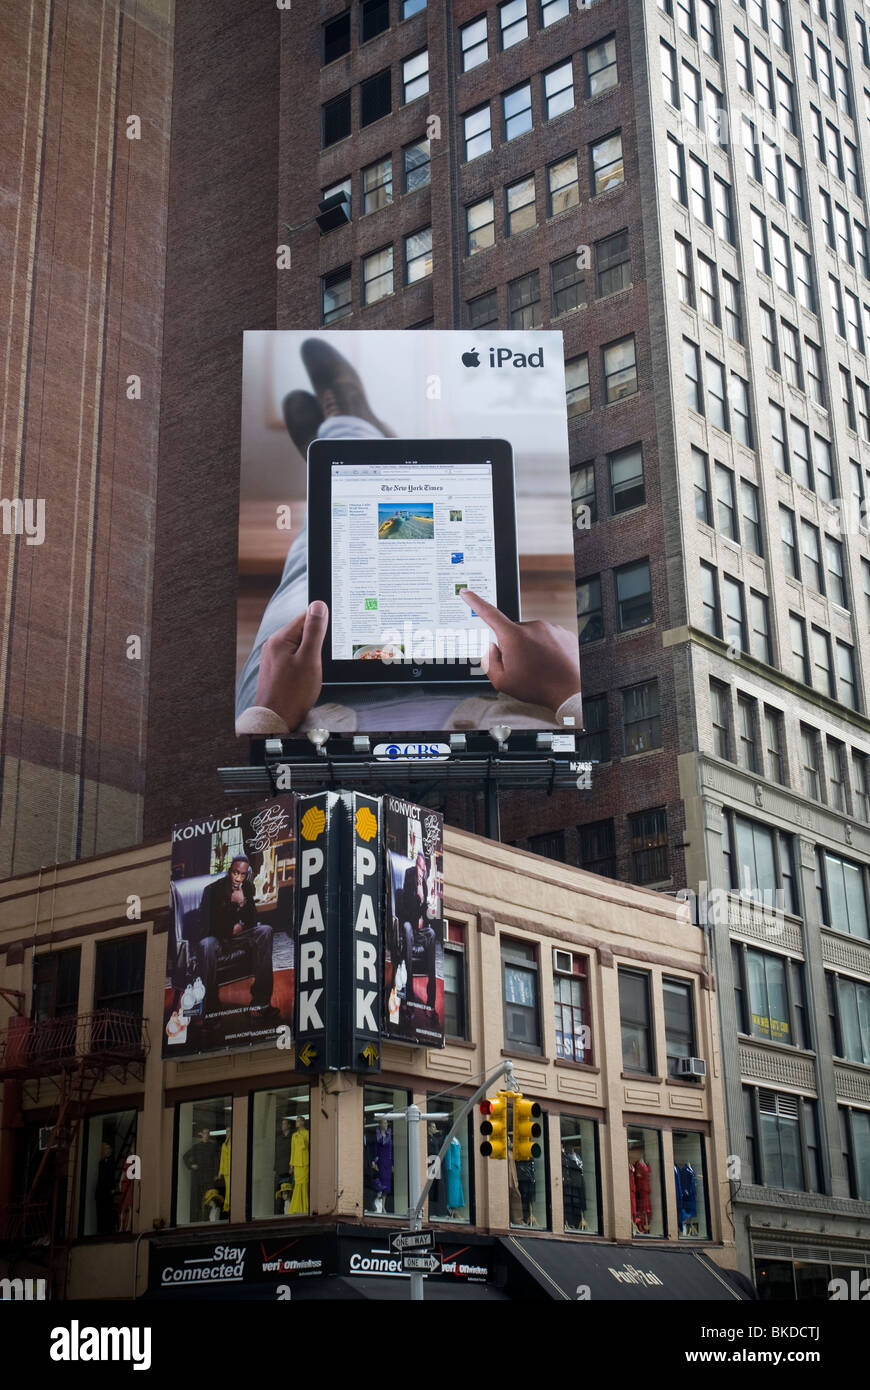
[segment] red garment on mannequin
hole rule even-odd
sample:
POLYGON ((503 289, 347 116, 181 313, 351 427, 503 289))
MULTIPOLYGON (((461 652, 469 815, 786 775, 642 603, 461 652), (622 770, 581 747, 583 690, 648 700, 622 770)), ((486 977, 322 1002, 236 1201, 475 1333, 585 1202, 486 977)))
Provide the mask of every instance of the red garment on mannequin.
POLYGON ((642 1159, 635 1164, 635 1179, 637 1222, 640 1229, 648 1231, 652 1216, 650 1169, 649 1165, 642 1159))
POLYGON ((631 1214, 632 1222, 636 1225, 637 1219, 636 1184, 634 1164, 629 1163, 629 1178, 630 1196, 631 1214))

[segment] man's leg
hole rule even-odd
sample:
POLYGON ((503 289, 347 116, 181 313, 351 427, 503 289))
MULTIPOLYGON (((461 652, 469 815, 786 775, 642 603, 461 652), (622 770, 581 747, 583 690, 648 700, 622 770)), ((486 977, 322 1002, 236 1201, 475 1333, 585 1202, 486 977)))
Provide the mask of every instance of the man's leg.
POLYGON ((251 994, 251 1002, 255 1007, 266 1008, 270 1006, 273 985, 272 948, 273 932, 270 926, 259 923, 245 934, 250 940, 252 944, 254 968, 254 977, 251 994))
POLYGON ((220 951, 220 943, 217 938, 210 936, 202 939, 197 948, 197 956, 199 964, 199 969, 205 988, 203 1008, 206 1013, 215 1011, 220 1005, 217 982, 217 968, 220 951))
POLYGON ((430 1008, 434 1008, 436 1001, 436 937, 434 929, 430 925, 426 925, 420 934, 424 947, 424 971, 427 977, 427 1004, 430 1008))
POLYGON ((413 957, 414 949, 414 929, 409 922, 401 923, 400 929, 404 945, 404 958, 406 969, 405 998, 407 1003, 413 1002, 415 997, 413 987, 414 961, 413 957))

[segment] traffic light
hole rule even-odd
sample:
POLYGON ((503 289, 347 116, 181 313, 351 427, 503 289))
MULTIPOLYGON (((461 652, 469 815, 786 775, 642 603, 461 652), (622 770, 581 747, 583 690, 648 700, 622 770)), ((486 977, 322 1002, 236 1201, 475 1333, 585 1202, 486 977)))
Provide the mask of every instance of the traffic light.
POLYGON ((479 1151, 486 1158, 505 1159, 507 1155, 507 1097, 500 1093, 495 1099, 482 1101, 479 1109, 484 1117, 480 1129, 482 1140, 479 1151))
POLYGON ((542 1136, 542 1126, 538 1121, 542 1113, 540 1104, 521 1097, 514 1098, 513 1107, 513 1158, 518 1161, 541 1157, 542 1151, 540 1143, 536 1142, 542 1136))

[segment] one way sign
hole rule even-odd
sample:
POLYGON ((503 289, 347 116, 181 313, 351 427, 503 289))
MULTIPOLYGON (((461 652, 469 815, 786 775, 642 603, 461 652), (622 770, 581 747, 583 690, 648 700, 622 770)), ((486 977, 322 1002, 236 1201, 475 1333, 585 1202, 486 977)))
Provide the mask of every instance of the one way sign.
POLYGON ((403 1272, 416 1272, 433 1273, 441 1269, 441 1261, 433 1252, 421 1255, 402 1253, 402 1266, 403 1272))
POLYGON ((421 1251, 434 1249, 434 1231, 401 1232, 392 1234, 390 1238, 390 1250, 396 1253, 401 1253, 405 1251, 421 1251))

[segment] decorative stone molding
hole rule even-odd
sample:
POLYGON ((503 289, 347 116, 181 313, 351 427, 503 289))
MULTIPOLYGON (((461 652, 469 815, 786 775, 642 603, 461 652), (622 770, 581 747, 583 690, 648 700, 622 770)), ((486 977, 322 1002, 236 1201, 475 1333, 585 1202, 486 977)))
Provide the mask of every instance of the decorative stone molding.
POLYGON ((803 1057, 790 1057, 776 1051, 741 1043, 739 1047, 739 1059, 741 1075, 748 1079, 761 1081, 773 1085, 781 1085, 798 1088, 812 1094, 816 1093, 815 1069, 812 1061, 803 1057))

